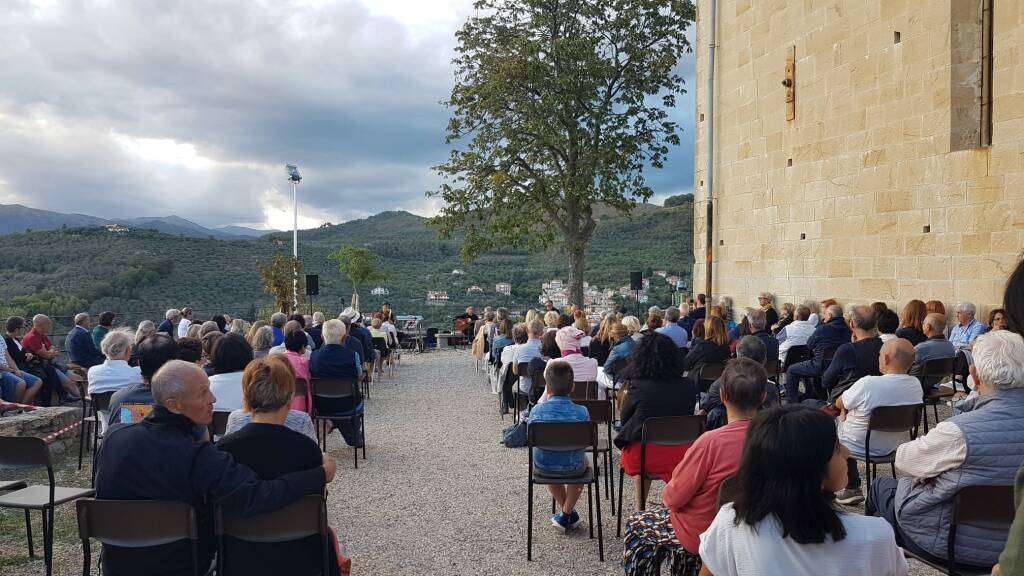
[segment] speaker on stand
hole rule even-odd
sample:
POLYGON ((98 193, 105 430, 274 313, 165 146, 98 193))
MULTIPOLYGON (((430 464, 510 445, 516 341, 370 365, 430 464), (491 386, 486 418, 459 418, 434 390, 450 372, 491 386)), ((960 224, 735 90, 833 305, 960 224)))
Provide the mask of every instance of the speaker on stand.
POLYGON ((319 279, 317 274, 305 274, 305 280, 306 294, 309 298, 309 306, 310 314, 313 314, 313 296, 319 295, 319 279))

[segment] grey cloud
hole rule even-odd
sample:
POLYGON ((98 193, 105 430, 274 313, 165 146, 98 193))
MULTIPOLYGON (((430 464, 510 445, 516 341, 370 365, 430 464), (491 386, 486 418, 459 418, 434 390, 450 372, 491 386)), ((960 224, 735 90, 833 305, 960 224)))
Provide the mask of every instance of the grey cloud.
MULTIPOLYGON (((301 187, 302 211, 332 222, 390 209, 427 209, 423 192, 437 184, 430 168, 448 155, 442 136, 448 113, 441 104, 453 78, 449 62, 455 31, 413 38, 400 22, 372 15, 357 1, 347 0, 316 8, 299 4, 234 0, 212 3, 158 0, 100 3, 58 3, 56 11, 40 11, 28 2, 14 0, 0 16, 0 36, 6 40, 0 55, 0 173, 1 193, 35 207, 116 217, 175 213, 208 225, 262 221, 264 204, 286 198, 282 164, 298 162, 306 177, 301 187), (211 168, 194 171, 178 165, 149 163, 123 148, 116 137, 167 139, 193 145, 200 156, 216 161, 211 168)), ((686 126, 683 145, 673 150, 667 169, 647 173, 658 194, 692 187, 692 96, 682 99, 672 117, 686 126)), ((680 64, 692 79, 692 61, 680 64)))

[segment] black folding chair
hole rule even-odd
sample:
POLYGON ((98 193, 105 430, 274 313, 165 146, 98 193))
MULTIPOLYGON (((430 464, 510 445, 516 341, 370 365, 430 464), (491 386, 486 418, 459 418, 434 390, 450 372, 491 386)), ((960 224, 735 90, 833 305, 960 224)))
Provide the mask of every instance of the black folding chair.
POLYGON ((699 370, 697 380, 700 391, 706 393, 714 382, 720 378, 727 364, 723 363, 706 363, 699 370))
POLYGON ((716 505, 718 509, 728 503, 734 502, 741 488, 738 476, 733 475, 726 478, 719 484, 717 495, 717 501, 716 505))
POLYGON ((218 542, 217 575, 229 574, 224 568, 231 561, 230 554, 225 554, 224 537, 227 536, 248 542, 263 544, 270 544, 288 542, 318 535, 322 541, 321 551, 322 567, 321 576, 329 575, 331 536, 328 526, 325 498, 320 494, 306 496, 290 505, 270 513, 246 517, 227 515, 218 507, 215 518, 214 532, 218 542))
MULTIPOLYGON (((590 421, 606 427, 606 435, 604 439, 599 438, 599 442, 596 452, 603 455, 605 479, 605 495, 610 501, 615 493, 614 482, 614 475, 611 469, 613 461, 612 448, 612 400, 574 400, 575 403, 585 407, 588 411, 590 421)), ((612 505, 612 515, 615 516, 615 506, 612 505)))
POLYGON ((89 576, 91 572, 91 539, 96 539, 106 545, 128 548, 141 548, 158 546, 189 539, 194 576, 202 574, 199 567, 198 546, 199 537, 195 511, 191 506, 183 502, 140 500, 98 500, 86 498, 76 501, 78 531, 83 547, 83 575, 89 576))
POLYGON ((912 405, 884 406, 873 409, 870 414, 865 439, 865 455, 850 454, 852 458, 865 462, 866 476, 866 484, 869 488, 872 484, 872 476, 877 477, 877 465, 888 463, 892 469, 892 476, 896 478, 894 463, 896 454, 895 450, 884 456, 871 456, 870 443, 872 432, 908 432, 911 440, 916 438, 923 408, 922 403, 912 405))
POLYGON ((598 399, 598 383, 595 381, 576 381, 572 390, 569 396, 573 400, 594 400, 598 399))
POLYGON ((115 391, 96 393, 88 395, 88 399, 83 401, 83 415, 88 411, 88 416, 83 416, 82 427, 80 434, 80 441, 78 461, 78 471, 82 468, 83 457, 87 436, 91 434, 93 463, 95 467, 95 458, 97 450, 99 437, 99 431, 101 427, 99 412, 108 410, 111 398, 115 391), (87 432, 90 427, 92 429, 87 432))
MULTIPOLYGON (((937 410, 937 405, 954 396, 955 388, 936 387, 934 386, 948 377, 955 387, 954 375, 956 363, 956 359, 952 357, 928 360, 921 365, 921 369, 917 377, 922 386, 923 396, 923 405, 932 406, 937 425, 939 418, 937 410)), ((926 407, 922 412, 925 433, 929 432, 929 425, 926 407)))
POLYGON ((306 412, 312 417, 312 404, 309 391, 310 389, 310 384, 306 379, 300 378, 296 378, 293 398, 301 398, 306 408, 306 412))
POLYGON ((917 555, 905 549, 905 554, 916 559, 929 566, 950 575, 975 576, 982 576, 990 574, 991 566, 986 567, 970 566, 956 563, 956 536, 959 527, 964 525, 993 530, 1008 531, 1014 519, 1015 510, 1013 490, 1013 486, 969 486, 959 490, 954 498, 950 519, 950 524, 947 540, 947 561, 943 564, 917 555))
POLYGON ((17 509, 24 510, 29 556, 34 558, 30 511, 39 510, 42 515, 42 524, 44 535, 44 558, 47 576, 52 575, 52 566, 54 511, 56 506, 82 498, 92 496, 95 490, 56 486, 48 445, 39 437, 12 437, 0 436, 0 468, 20 470, 46 467, 48 478, 48 485, 29 485, 16 490, 0 493, 0 508, 17 509))
MULTIPOLYGON (((530 376, 529 363, 519 363, 515 366, 518 373, 509 377, 518 379, 512 383, 511 395, 513 402, 514 417, 513 421, 517 423, 519 420, 521 410, 529 405, 529 395, 523 392, 519 385, 523 378, 530 376)), ((508 371, 511 375, 511 370, 508 371)))
POLYGON ((218 439, 226 434, 226 430, 230 412, 221 410, 214 410, 210 430, 211 441, 218 439))
MULTIPOLYGON (((363 459, 366 460, 366 447, 363 402, 358 393, 358 384, 353 379, 314 378, 312 382, 314 413, 313 420, 323 452, 327 452, 328 423, 337 420, 346 420, 357 422, 362 443, 363 459), (341 412, 324 411, 323 401, 339 401, 350 398, 356 404, 353 409, 341 412)), ((359 447, 353 447, 354 468, 358 469, 359 447)))
POLYGON ((597 422, 539 422, 531 424, 528 429, 529 471, 528 494, 528 541, 527 560, 532 561, 533 512, 534 506, 534 488, 536 484, 586 485, 588 497, 588 523, 592 540, 594 529, 594 500, 591 485, 596 493, 597 523, 600 561, 604 562, 600 490, 599 483, 600 471, 590 466, 583 475, 575 478, 567 478, 544 475, 534 469, 533 448, 552 451, 563 451, 590 450, 593 464, 597 463, 597 449, 599 442, 597 422))
MULTIPOLYGON (((675 446, 693 443, 702 434, 705 428, 706 418, 702 415, 684 415, 680 416, 654 417, 645 420, 643 424, 642 433, 639 474, 641 491, 639 500, 641 504, 641 510, 645 509, 647 496, 643 480, 649 479, 646 470, 646 451, 649 444, 665 446, 675 446)), ((621 528, 623 509, 623 485, 625 481, 625 471, 620 462, 618 501, 618 513, 616 535, 621 537, 621 528)))

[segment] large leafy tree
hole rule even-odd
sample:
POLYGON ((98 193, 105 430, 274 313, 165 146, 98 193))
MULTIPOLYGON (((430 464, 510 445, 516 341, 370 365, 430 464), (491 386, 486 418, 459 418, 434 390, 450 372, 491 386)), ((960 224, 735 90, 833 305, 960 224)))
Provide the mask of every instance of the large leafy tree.
POLYGON ((367 248, 363 247, 343 246, 336 251, 329 254, 329 258, 338 263, 339 271, 347 276, 353 286, 352 307, 358 307, 358 289, 360 285, 384 279, 386 275, 377 269, 377 255, 367 248))
POLYGON ((537 250, 559 245, 568 257, 570 298, 581 305, 585 248, 595 229, 594 205, 600 203, 624 213, 653 194, 644 177, 645 167, 662 168, 671 145, 679 144, 678 127, 667 114, 683 90, 683 79, 676 71, 677 61, 691 49, 685 33, 696 14, 691 0, 477 0, 477 15, 469 18, 457 35, 456 79, 447 105, 453 110, 447 129, 447 142, 459 144, 437 170, 444 180, 439 189, 427 193, 444 201, 435 222, 443 238, 464 230, 462 256, 467 260, 499 245, 537 250))
POLYGON ((275 308, 282 312, 290 314, 293 310, 293 305, 297 309, 298 305, 304 301, 303 295, 305 291, 304 278, 301 272, 301 262, 291 256, 278 255, 272 262, 268 264, 258 260, 256 264, 259 273, 264 283, 265 291, 275 297, 275 308), (293 290, 296 290, 296 285, 299 302, 293 302, 293 290))

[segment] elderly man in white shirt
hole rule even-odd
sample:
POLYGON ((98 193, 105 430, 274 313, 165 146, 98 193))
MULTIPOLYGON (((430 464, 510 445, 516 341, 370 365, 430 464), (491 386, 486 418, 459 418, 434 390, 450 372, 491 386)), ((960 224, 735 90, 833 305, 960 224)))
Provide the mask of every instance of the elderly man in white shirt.
MULTIPOLYGON (((864 376, 858 380, 837 399, 836 407, 845 412, 839 424, 839 441, 848 448, 853 455, 865 456, 865 440, 872 411, 878 407, 913 405, 922 404, 922 387, 917 378, 906 373, 915 359, 915 349, 908 340, 897 338, 883 345, 879 353, 879 364, 880 376, 864 376)), ((875 431, 871 438, 871 457, 881 457, 891 454, 900 444, 910 439, 906 433, 875 431)), ((836 501, 841 504, 852 505, 864 501, 856 459, 848 458, 848 487, 837 494, 836 501)))
POLYGON ((808 306, 802 304, 796 307, 794 314, 794 321, 784 327, 785 333, 785 339, 780 338, 779 353, 779 359, 780 363, 784 364, 789 350, 792 346, 805 345, 815 329, 815 325, 810 322, 809 319, 811 312, 808 306))
MULTIPOLYGON (((90 395, 117 391, 142 382, 141 368, 127 364, 132 352, 134 340, 133 334, 127 329, 117 329, 109 332, 101 342, 100 348, 106 359, 103 363, 89 368, 88 373, 88 391, 90 395)), ((101 429, 105 431, 108 418, 106 411, 99 411, 101 429)))

